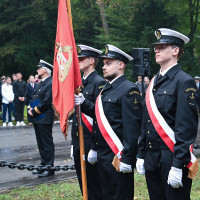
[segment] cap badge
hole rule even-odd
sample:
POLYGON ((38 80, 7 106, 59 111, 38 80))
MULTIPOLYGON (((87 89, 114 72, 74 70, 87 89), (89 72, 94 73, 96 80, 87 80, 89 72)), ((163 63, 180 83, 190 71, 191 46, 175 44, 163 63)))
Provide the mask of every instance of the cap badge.
POLYGON ((82 53, 81 52, 81 49, 79 45, 77 48, 78 54, 82 53))
POLYGON ((68 75, 68 73, 72 63, 72 55, 71 51, 72 47, 70 46, 65 46, 61 47, 61 43, 56 43, 56 51, 57 49, 56 56, 56 62, 58 63, 59 69, 59 81, 64 82, 64 81, 68 75), (64 56, 64 53, 66 53, 68 54, 68 58, 66 58, 66 54, 64 56))
POLYGON ((107 54, 109 50, 108 47, 109 46, 106 46, 105 53, 106 54, 107 54))
POLYGON ((158 30, 156 32, 157 41, 158 40, 160 39, 162 35, 161 36, 161 32, 162 31, 158 30))

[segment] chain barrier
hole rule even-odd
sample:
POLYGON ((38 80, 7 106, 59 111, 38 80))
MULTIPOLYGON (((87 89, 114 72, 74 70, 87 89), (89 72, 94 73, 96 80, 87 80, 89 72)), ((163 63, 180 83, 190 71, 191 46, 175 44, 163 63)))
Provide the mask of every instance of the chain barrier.
MULTIPOLYGON (((54 166, 48 165, 44 166, 40 165, 37 166, 33 165, 17 164, 13 162, 7 162, 0 160, 0 167, 9 167, 10 169, 14 169, 16 168, 20 170, 25 170, 25 169, 29 171, 37 170, 38 171, 42 171, 40 170, 46 171, 50 170, 57 171, 62 171, 60 170, 66 171, 71 170, 75 170, 75 165, 70 165, 72 166, 67 165, 61 166, 54 166)), ((193 145, 193 148, 196 149, 200 149, 200 145, 193 145)))
POLYGON ((16 168, 20 170, 24 170, 25 169, 29 171, 37 170, 38 171, 44 170, 45 171, 51 170, 56 171, 62 171, 60 170, 66 171, 71 170, 75 170, 75 165, 70 165, 72 166, 67 165, 61 166, 54 166, 48 165, 44 166, 40 165, 37 166, 33 165, 17 164, 13 162, 9 162, 1 161, 0 159, 0 167, 9 167, 10 169, 14 169, 16 168))

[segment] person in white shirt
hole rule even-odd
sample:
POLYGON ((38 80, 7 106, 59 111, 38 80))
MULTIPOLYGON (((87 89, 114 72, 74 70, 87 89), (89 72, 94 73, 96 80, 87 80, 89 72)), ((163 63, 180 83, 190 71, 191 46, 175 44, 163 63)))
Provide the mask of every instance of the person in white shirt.
POLYGON ((13 104, 14 96, 13 90, 13 86, 11 84, 11 79, 10 77, 6 77, 5 82, 2 86, 1 93, 2 91, 2 97, 3 113, 3 127, 6 127, 6 114, 8 110, 8 122, 9 120, 8 126, 13 126, 11 118, 11 112, 13 104))

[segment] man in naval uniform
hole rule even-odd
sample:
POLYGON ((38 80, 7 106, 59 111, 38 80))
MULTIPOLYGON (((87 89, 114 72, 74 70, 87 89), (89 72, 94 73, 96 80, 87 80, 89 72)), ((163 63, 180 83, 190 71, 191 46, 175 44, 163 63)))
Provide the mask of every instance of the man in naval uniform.
MULTIPOLYGON (((108 80, 97 100, 95 107, 86 99, 81 103, 84 108, 82 111, 89 115, 93 116, 94 120, 93 131, 95 138, 95 149, 97 152, 97 167, 101 184, 101 200, 132 200, 134 195, 134 176, 133 169, 136 161, 137 145, 138 137, 140 134, 140 129, 142 109, 140 95, 138 88, 134 83, 128 81, 124 73, 127 63, 133 59, 133 58, 118 48, 112 45, 106 45, 105 55, 102 55, 104 66, 102 66, 104 78, 108 80), (117 165, 114 164, 112 159, 117 156, 117 165), (102 104, 98 104, 100 98, 102 104), (101 112, 101 116, 97 114, 101 112), (97 105, 103 105, 100 107, 97 105), (102 115, 104 119, 101 119, 102 115)), ((81 97, 83 100, 83 95, 81 97)))
POLYGON ((191 158, 190 150, 190 146, 195 140, 197 135, 198 117, 197 110, 196 87, 195 82, 191 76, 181 70, 181 66, 177 63, 184 51, 183 49, 184 45, 189 42, 189 38, 182 34, 176 31, 164 28, 160 28, 154 32, 158 40, 154 44, 155 59, 161 68, 152 82, 152 89, 147 91, 146 100, 146 105, 143 116, 143 119, 136 166, 138 173, 145 174, 149 195, 151 200, 156 200, 160 199, 164 200, 189 200, 192 181, 188 176, 188 170, 187 166, 190 162, 191 158), (155 100, 155 104, 153 107, 152 98, 153 96, 155 100), (148 95, 151 90, 152 97, 148 95))
MULTIPOLYGON (((37 67, 37 72, 39 76, 41 79, 41 81, 37 86, 34 91, 34 94, 32 99, 28 108, 28 114, 32 117, 38 146, 39 151, 41 158, 41 165, 45 166, 48 165, 54 166, 54 155, 55 151, 52 134, 53 121, 54 117, 54 111, 52 107, 52 81, 51 74, 53 69, 52 65, 42 60, 40 60, 39 64, 37 67)), ((39 171, 34 171, 33 174, 38 174, 39 177, 44 177, 49 176, 54 174, 54 171, 50 170, 46 171, 41 170, 39 171)))
MULTIPOLYGON (((99 50, 85 45, 78 45, 77 47, 78 51, 78 55, 80 71, 83 72, 83 76, 82 81, 83 87, 82 91, 81 91, 85 98, 93 104, 95 103, 97 97, 105 84, 105 80, 99 75, 95 69, 99 61, 99 57, 103 52, 99 50)), ((95 200, 102 199, 97 195, 100 195, 99 191, 98 176, 95 161, 96 155, 95 151, 91 150, 92 140, 93 140, 92 133, 93 119, 86 115, 82 114, 83 127, 84 141, 85 152, 86 158, 86 173, 87 177, 88 199, 91 200, 95 200)), ((80 187, 82 192, 81 168, 80 161, 80 150, 78 130, 78 120, 75 112, 73 119, 72 130, 72 139, 73 155, 77 174, 80 187)))

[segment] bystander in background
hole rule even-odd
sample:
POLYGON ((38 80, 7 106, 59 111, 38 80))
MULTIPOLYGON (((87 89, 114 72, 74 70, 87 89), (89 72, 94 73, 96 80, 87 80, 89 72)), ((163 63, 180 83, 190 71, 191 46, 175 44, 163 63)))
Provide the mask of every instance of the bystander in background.
POLYGON ((6 127, 7 123, 6 125, 6 115, 8 111, 8 126, 13 126, 12 120, 11 118, 11 114, 12 106, 14 98, 13 87, 11 84, 11 79, 10 77, 6 77, 5 79, 5 83, 2 85, 1 94, 2 92, 2 97, 3 113, 3 127, 6 127))

